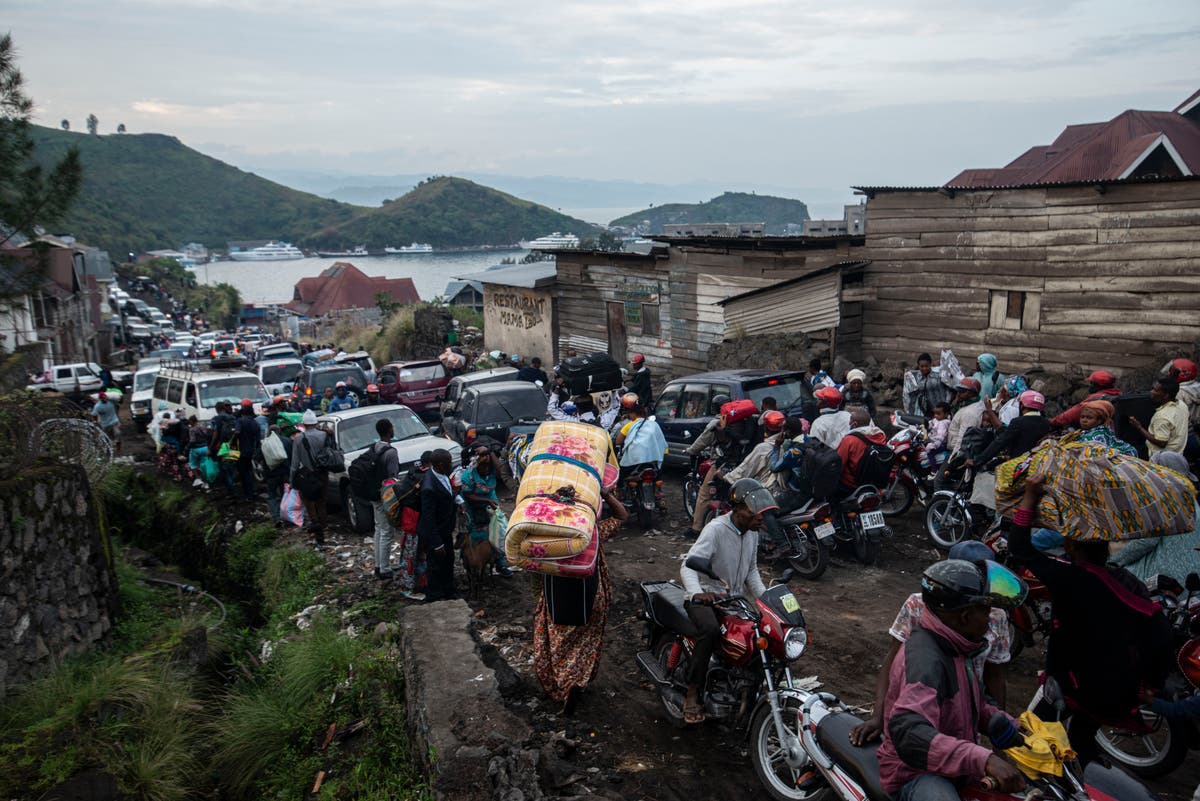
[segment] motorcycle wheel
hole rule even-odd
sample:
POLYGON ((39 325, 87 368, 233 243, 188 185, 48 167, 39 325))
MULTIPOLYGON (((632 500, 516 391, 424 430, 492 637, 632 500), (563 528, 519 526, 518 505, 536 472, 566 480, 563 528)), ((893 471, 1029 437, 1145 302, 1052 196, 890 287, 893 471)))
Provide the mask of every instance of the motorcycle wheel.
POLYGON ((927 509, 925 519, 925 527, 934 546, 945 551, 966 537, 968 530, 968 524, 960 506, 944 496, 932 500, 927 509))
POLYGON ((882 502, 879 510, 885 517, 902 515, 910 509, 915 499, 915 493, 912 487, 901 475, 897 474, 882 494, 882 502))
POLYGON ((637 517, 638 525, 644 530, 648 530, 652 528, 653 520, 653 510, 646 507, 644 503, 639 499, 637 503, 637 517))
MULTIPOLYGON (((832 797, 830 788, 826 785, 810 791, 805 791, 796 786, 798 777, 806 770, 794 771, 787 763, 775 728, 773 716, 769 705, 763 705, 756 714, 751 724, 751 760, 758 778, 771 797, 780 801, 819 801, 832 797)), ((785 726, 799 736, 799 701, 789 698, 784 700, 781 712, 785 726)), ((811 764, 810 757, 806 763, 811 764)))
POLYGON ((814 580, 820 577, 826 570, 830 559, 829 549, 820 543, 814 532, 802 529, 798 526, 789 526, 787 534, 789 541, 797 541, 803 539, 804 555, 793 554, 787 555, 787 561, 796 574, 807 579, 814 580))
POLYGON ((694 478, 688 477, 683 484, 683 501, 687 516, 689 520, 693 517, 699 493, 700 485, 694 478))
POLYGON ((1151 728, 1150 732, 1138 733, 1103 725, 1096 734, 1096 739, 1102 751, 1116 762, 1143 778, 1153 778, 1167 775, 1183 763, 1188 751, 1188 724, 1184 721, 1172 721, 1143 708, 1141 712, 1143 719, 1151 728))
POLYGON ((867 536, 865 532, 857 530, 853 542, 854 551, 857 558, 864 566, 873 566, 877 561, 881 551, 881 542, 878 540, 873 540, 867 536))
MULTIPOLYGON (((674 671, 668 673, 667 666, 671 649, 675 639, 670 634, 662 634, 652 647, 652 654, 665 673, 674 681, 686 685, 686 678, 688 670, 689 658, 686 650, 682 655, 674 671)), ((674 703, 660 688, 657 692, 665 712, 673 726, 684 728, 685 723, 682 705, 674 703)))

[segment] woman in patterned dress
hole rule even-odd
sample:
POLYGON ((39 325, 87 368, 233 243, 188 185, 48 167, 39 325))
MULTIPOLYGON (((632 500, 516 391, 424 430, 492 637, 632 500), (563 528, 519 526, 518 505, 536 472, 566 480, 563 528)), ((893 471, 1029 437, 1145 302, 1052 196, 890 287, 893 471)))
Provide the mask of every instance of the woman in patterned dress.
MULTIPOLYGON (((597 555, 598 588, 591 615, 587 624, 580 626, 555 624, 551 620, 544 594, 540 596, 535 610, 533 631, 534 643, 533 663, 536 674, 547 695, 556 702, 563 704, 563 713, 571 714, 580 693, 597 674, 608 614, 612 599, 611 585, 602 544, 597 555)), ((612 488, 606 488, 602 497, 608 514, 596 524, 601 544, 611 537, 628 518, 628 512, 616 497, 612 488)))

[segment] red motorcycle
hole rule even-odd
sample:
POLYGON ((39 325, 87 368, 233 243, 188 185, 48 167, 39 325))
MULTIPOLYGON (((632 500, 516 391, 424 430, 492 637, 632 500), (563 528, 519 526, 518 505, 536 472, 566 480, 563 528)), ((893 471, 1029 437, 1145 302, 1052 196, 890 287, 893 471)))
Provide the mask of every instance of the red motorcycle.
POLYGON ((909 510, 915 499, 927 506, 933 491, 933 479, 937 471, 931 456, 924 449, 929 439, 923 427, 916 424, 914 419, 897 411, 892 414, 892 424, 897 430, 887 443, 895 455, 894 464, 890 481, 881 491, 883 502, 879 510, 886 516, 902 515, 909 510))
MULTIPOLYGON (((809 640, 797 598, 786 585, 776 585, 755 600, 730 595, 713 605, 723 632, 708 667, 702 703, 706 718, 733 726, 750 737, 752 763, 761 782, 773 798, 784 800, 806 798, 796 794, 797 771, 792 769, 782 755, 788 743, 798 743, 798 705, 787 701, 798 693, 788 664, 801 656, 809 640)), ((672 580, 641 583, 647 649, 636 654, 640 669, 656 685, 659 699, 669 719, 678 727, 684 724, 683 709, 690 663, 698 633, 687 612, 685 589, 672 580)), ((685 563, 689 568, 719 581, 708 559, 692 556, 685 563)))
POLYGON ((1024 648, 1033 646, 1038 639, 1045 641, 1049 634, 1052 622, 1052 599, 1047 588, 1027 567, 1009 565, 1006 536, 997 529, 982 540, 996 553, 996 561, 1012 569, 1025 583, 1028 589, 1024 603, 1008 612, 1009 622, 1012 628, 1011 655, 1014 660, 1024 648))

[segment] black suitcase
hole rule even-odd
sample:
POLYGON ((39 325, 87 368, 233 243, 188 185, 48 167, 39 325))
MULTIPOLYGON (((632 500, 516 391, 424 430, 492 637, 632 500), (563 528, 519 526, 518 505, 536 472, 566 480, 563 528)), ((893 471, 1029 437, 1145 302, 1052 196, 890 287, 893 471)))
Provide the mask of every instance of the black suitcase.
POLYGON ((543 575, 543 589, 551 621, 556 624, 577 626, 586 624, 590 618, 598 590, 599 576, 597 571, 585 578, 543 575))
POLYGON ((1148 393, 1121 394, 1115 398, 1104 398, 1113 403, 1115 410, 1113 424, 1118 437, 1136 448, 1141 458, 1147 458, 1148 452, 1146 441, 1138 429, 1129 423, 1128 418, 1134 417, 1147 427, 1156 409, 1155 404, 1148 393))
POLYGON ((572 357, 563 361, 559 368, 559 374, 564 380, 569 391, 574 395, 615 390, 622 386, 622 376, 620 367, 608 353, 596 353, 583 356, 572 357))

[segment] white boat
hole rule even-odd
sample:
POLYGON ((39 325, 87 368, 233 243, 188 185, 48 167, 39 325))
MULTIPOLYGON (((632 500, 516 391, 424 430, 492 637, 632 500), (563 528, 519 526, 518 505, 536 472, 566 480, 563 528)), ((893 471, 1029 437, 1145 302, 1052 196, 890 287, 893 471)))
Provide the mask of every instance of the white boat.
POLYGON ((580 239, 575 235, 556 232, 533 240, 519 242, 520 247, 525 249, 536 250, 570 249, 578 248, 580 239))
POLYGON ((236 261, 268 261, 302 259, 304 255, 302 251, 289 243, 283 242, 268 242, 267 244, 247 250, 231 250, 229 254, 230 258, 236 261))
POLYGON ((342 251, 317 251, 317 256, 325 258, 358 257, 364 257, 372 255, 365 246, 361 245, 350 250, 342 251))
POLYGON ((384 247, 384 253, 390 254, 432 253, 433 249, 432 245, 425 243, 420 243, 414 242, 407 246, 402 246, 398 248, 388 247, 384 247))

